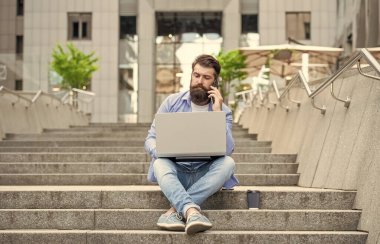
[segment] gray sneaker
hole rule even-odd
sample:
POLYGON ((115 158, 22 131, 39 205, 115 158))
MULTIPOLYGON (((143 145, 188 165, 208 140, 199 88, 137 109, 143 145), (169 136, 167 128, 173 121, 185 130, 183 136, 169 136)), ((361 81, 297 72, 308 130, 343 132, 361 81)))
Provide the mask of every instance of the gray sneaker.
POLYGON ((195 214, 190 215, 187 220, 186 225, 185 232, 190 235, 196 233, 205 231, 211 228, 212 227, 212 223, 208 220, 208 218, 203 215, 199 213, 195 213, 195 214))
POLYGON ((176 231, 183 231, 185 228, 185 224, 181 215, 176 212, 174 212, 169 215, 166 215, 162 214, 158 220, 157 225, 159 228, 167 230, 176 231))

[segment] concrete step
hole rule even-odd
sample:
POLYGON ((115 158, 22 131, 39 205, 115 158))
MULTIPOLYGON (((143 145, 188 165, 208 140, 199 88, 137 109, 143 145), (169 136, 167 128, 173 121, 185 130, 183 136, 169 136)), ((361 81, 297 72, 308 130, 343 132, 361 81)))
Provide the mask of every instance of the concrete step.
MULTIPOLYGON (((136 209, 164 209, 169 208, 169 203, 164 196, 157 185, 150 186, 0 186, 0 205, 2 209, 97 209, 102 208, 121 209, 125 208, 136 209)), ((298 187, 298 186, 289 187, 277 186, 279 187, 263 186, 238 186, 233 190, 223 190, 218 192, 211 197, 202 205, 202 209, 247 209, 247 190, 255 190, 260 192, 260 209, 284 210, 287 209, 333 209, 348 210, 352 208, 356 194, 354 191, 346 191, 298 187)))
MULTIPOLYGON (((65 163, 30 163, 28 162, 24 163, 2 162, 0 165, 0 171, 4 174, 46 174, 57 173, 61 174, 74 173, 146 173, 149 167, 149 163, 141 162, 118 162, 96 163, 81 162, 65 163)), ((292 163, 275 163, 271 164, 267 163, 236 163, 236 173, 255 174, 294 174, 297 172, 298 164, 292 163)))
POLYGON ((145 153, 0 153, 0 162, 148 162, 150 157, 145 153))
POLYGON ((270 147, 244 147, 236 146, 234 152, 235 153, 270 153, 272 152, 272 148, 270 147))
MULTIPOLYGON (((145 153, 135 153, 131 152, 119 153, 20 153, 14 152, 12 153, 0 153, 0 162, 146 162, 150 161, 149 156, 145 153)), ((290 154, 280 154, 258 153, 234 153, 232 156, 236 162, 251 162, 282 163, 294 163, 296 159, 296 155, 290 154)))
MULTIPOLYGON (((114 123, 92 122, 88 125, 84 125, 86 126, 81 125, 77 126, 70 126, 70 128, 81 127, 119 127, 128 126, 133 127, 150 126, 151 124, 151 122, 143 123, 121 123, 114 123)), ((236 123, 233 123, 232 126, 234 128, 242 128, 242 126, 236 123)))
MULTIPOLYGON (((24 163, 2 162, 0 165, 0 172, 4 174, 49 174, 53 173, 57 174, 78 173, 147 173, 149 168, 149 163, 141 162, 118 162, 96 163, 81 162, 65 163, 41 163, 37 162, 31 163, 28 162, 24 163)), ((272 164, 266 163, 236 163, 236 173, 255 174, 297 174, 298 164, 292 163, 276 163, 272 164)))
MULTIPOLYGON (((94 173, 71 173, 69 174, 0 174, 0 185, 147 185, 152 184, 147 181, 147 174, 125 173, 102 173, 98 174, 94 173)), ((260 186, 292 186, 297 185, 299 178, 299 174, 235 174, 240 181, 240 185, 245 186, 253 185, 260 186)))
POLYGON ((274 243, 289 244, 322 243, 327 244, 366 244, 367 233, 356 231, 259 231, 218 231, 210 230, 204 233, 190 236, 182 232, 173 232, 153 230, 56 230, 28 230, 22 229, 20 230, 0 230, 0 243, 28 243, 51 244, 74 243, 80 244, 95 243, 99 244, 120 243, 142 243, 146 244, 167 243, 191 243, 195 244, 204 243, 243 243, 270 244, 274 243))
POLYGON ((120 127, 127 126, 132 127, 149 126, 152 124, 150 123, 99 123, 93 122, 86 126, 71 126, 72 128, 79 127, 120 127))
MULTIPOLYGON (((156 221, 165 210, 147 209, 45 209, 31 210, 33 209, 0 209, 0 229, 75 229, 79 230, 90 229, 117 230, 157 230, 156 221)), ((357 226, 360 216, 360 211, 352 210, 246 210, 205 210, 204 213, 210 220, 213 224, 213 230, 246 231, 327 231, 356 231, 357 226)))
MULTIPOLYGON (((135 126, 133 127, 127 126, 129 127, 72 127, 64 129, 65 128, 57 129, 44 129, 43 132, 46 133, 66 132, 113 132, 132 131, 144 131, 147 133, 148 129, 149 131, 150 126, 143 126, 139 127, 135 126)), ((242 131, 240 130, 238 129, 238 131, 242 131)))
MULTIPOLYGON (((0 152, 57 152, 138 152, 142 153, 146 150, 142 147, 0 147, 0 152)), ((271 153, 271 148, 269 147, 236 147, 234 153, 271 153)))
MULTIPOLYGON (((35 152, 39 153, 42 152, 46 153, 59 152, 111 152, 109 153, 116 152, 133 152, 144 153, 145 149, 142 147, 0 147, 0 152, 35 152)), ((257 148, 256 152, 264 152, 268 151, 267 148, 257 148)))
MULTIPOLYGON (((147 135, 148 131, 151 127, 141 127, 119 128, 95 128, 88 127, 84 128, 80 128, 60 129, 44 129, 42 134, 58 134, 62 133, 71 134, 76 134, 95 133, 109 133, 113 134, 118 133, 141 133, 147 135)), ((232 128, 232 132, 234 136, 236 132, 238 134, 242 134, 244 133, 249 135, 248 130, 237 128, 232 128)))
MULTIPOLYGON (((61 146, 66 147, 144 147, 144 140, 124 140, 126 139, 115 140, 114 138, 102 139, 80 139, 82 140, 62 139, 56 138, 53 140, 19 140, 21 141, 13 140, 8 140, 0 141, 0 147, 57 147, 61 146)), ((238 140, 235 140, 235 147, 270 147, 272 142, 266 141, 258 141, 246 139, 242 139, 238 140)))
MULTIPOLYGON (((68 132, 120 132, 131 131, 129 132, 136 131, 143 132, 147 133, 150 128, 150 124, 149 126, 98 126, 94 127, 92 126, 88 126, 72 127, 64 129, 43 129, 44 133, 68 132)), ((244 129, 240 127, 234 127, 234 125, 232 129, 233 133, 238 132, 243 132, 248 133, 248 129, 244 129)))
MULTIPOLYGON (((70 128, 89 128, 106 127, 110 128, 125 127, 150 127, 151 125, 151 123, 90 123, 89 125, 81 126, 70 126, 70 128)), ((235 128, 241 128, 243 127, 237 124, 233 124, 232 127, 235 128)))
MULTIPOLYGON (((45 133, 37 134, 13 134, 7 133, 5 140, 33 140, 61 138, 62 139, 73 139, 78 138, 82 139, 89 138, 122 138, 134 140, 144 140, 147 136, 147 131, 125 131, 121 132, 64 132, 45 133)), ((242 138, 246 138, 254 140, 258 139, 257 138, 257 134, 249 134, 245 132, 234 132, 233 135, 234 139, 242 138)))

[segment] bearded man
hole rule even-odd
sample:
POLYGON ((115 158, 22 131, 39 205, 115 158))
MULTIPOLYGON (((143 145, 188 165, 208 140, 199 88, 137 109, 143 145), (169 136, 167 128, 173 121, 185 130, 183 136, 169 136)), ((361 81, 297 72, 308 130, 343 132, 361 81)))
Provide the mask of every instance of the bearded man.
POLYGON ((148 174, 148 181, 158 183, 162 191, 171 204, 171 208, 158 219, 157 226, 162 229, 169 230, 184 231, 188 234, 193 234, 211 229, 212 225, 208 218, 201 213, 201 205, 204 201, 223 187, 227 189, 231 189, 238 184, 238 180, 234 177, 235 164, 234 160, 230 157, 234 149, 234 141, 231 133, 232 125, 232 112, 223 102, 222 96, 217 87, 221 66, 215 58, 209 55, 199 55, 192 64, 192 73, 191 77, 190 90, 173 94, 167 97, 160 107, 157 113, 194 112, 204 112, 223 111, 226 115, 226 155, 208 161, 186 162, 178 162, 168 158, 157 158, 156 153, 156 139, 155 122, 153 122, 145 140, 145 148, 152 158, 148 174))

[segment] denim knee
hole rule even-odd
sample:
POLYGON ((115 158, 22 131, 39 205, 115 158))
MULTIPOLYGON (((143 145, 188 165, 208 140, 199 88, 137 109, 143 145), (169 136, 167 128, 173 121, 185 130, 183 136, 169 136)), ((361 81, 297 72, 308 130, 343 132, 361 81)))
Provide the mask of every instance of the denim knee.
POLYGON ((236 165, 235 167, 235 162, 233 158, 229 156, 225 156, 225 158, 223 162, 223 168, 224 166, 227 170, 228 169, 229 172, 234 173, 235 169, 236 165))
POLYGON ((171 174, 176 173, 176 168, 174 164, 171 160, 167 159, 163 159, 159 158, 160 159, 156 159, 153 165, 154 173, 154 174, 158 181, 164 176, 168 174, 171 174))

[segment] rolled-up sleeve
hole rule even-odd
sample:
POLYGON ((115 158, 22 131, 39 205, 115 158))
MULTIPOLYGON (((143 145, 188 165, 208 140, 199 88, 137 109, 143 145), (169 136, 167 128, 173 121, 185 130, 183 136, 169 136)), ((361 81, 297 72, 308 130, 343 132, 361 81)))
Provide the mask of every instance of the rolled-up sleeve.
POLYGON ((146 137, 144 146, 145 150, 151 157, 152 158, 157 158, 156 155, 156 135, 155 124, 155 120, 153 120, 153 122, 150 129, 149 129, 147 137, 146 137))

